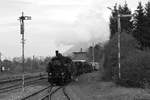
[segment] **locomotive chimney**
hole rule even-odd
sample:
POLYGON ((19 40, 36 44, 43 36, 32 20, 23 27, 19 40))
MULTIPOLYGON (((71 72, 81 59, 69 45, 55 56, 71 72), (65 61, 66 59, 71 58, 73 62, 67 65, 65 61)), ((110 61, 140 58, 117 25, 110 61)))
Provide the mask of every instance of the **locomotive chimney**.
POLYGON ((59 51, 57 49, 55 52, 57 57, 58 57, 59 53, 59 51))

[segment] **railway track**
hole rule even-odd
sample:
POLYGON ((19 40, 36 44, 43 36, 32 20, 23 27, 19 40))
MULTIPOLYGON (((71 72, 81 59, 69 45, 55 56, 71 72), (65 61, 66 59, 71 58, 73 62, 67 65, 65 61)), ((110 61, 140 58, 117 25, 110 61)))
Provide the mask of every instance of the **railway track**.
POLYGON ((65 96, 67 99, 67 100, 71 100, 65 89, 67 88, 63 88, 63 92, 65 96))
MULTIPOLYGON (((16 76, 4 78, 5 79, 0 79, 0 86, 2 84, 6 84, 7 83, 21 81, 22 79, 22 75, 18 76, 16 76)), ((44 73, 40 73, 37 75, 31 76, 27 74, 25 74, 25 79, 31 79, 42 76, 46 76, 46 74, 44 73)))
MULTIPOLYGON (((66 98, 65 100, 71 100, 69 96, 66 91, 66 86, 62 86, 58 87, 49 86, 45 88, 43 88, 43 89, 36 92, 32 94, 21 99, 22 100, 52 100, 52 96, 60 90, 61 90, 63 94, 66 98)), ((61 98, 60 100, 62 100, 61 98)))
MULTIPOLYGON (((0 84, 1 88, 0 89, 0 93, 12 92, 10 91, 17 89, 18 89, 22 87, 22 81, 20 78, 19 80, 17 79, 15 80, 11 81, 13 80, 8 81, 7 79, 7 82, 4 82, 0 84)), ((41 75, 40 76, 32 77, 33 78, 29 77, 31 78, 26 78, 25 81, 25 86, 28 86, 38 82, 41 81, 45 80, 46 78, 41 75)))
MULTIPOLYGON (((48 86, 38 91, 33 93, 33 94, 21 96, 22 97, 18 100, 52 100, 53 95, 59 91, 59 90, 63 92, 60 92, 64 94, 63 95, 66 99, 64 100, 70 100, 70 99, 66 91, 65 86, 57 87, 52 86, 48 86)), ((1 88, 0 89, 0 95, 1 93, 5 93, 12 92, 14 90, 16 90, 22 88, 22 80, 17 78, 15 81, 15 79, 11 80, 13 79, 9 80, 11 81, 7 80, 5 81, 0 83, 1 88)), ((38 75, 40 76, 30 77, 25 78, 25 87, 28 86, 32 86, 32 84, 34 88, 34 84, 39 83, 41 82, 42 84, 43 80, 46 80, 45 83, 47 80, 47 76, 46 78, 45 75, 38 75)))

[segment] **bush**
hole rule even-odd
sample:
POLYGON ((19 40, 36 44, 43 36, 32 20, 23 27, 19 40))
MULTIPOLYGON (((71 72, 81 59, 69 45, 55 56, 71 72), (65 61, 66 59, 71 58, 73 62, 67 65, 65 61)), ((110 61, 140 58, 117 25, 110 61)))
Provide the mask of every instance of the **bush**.
POLYGON ((143 51, 141 52, 131 53, 128 57, 128 59, 124 59, 121 63, 121 71, 122 77, 121 75, 121 80, 119 80, 121 85, 129 86, 138 87, 146 87, 144 86, 148 83, 150 83, 150 76, 149 78, 150 72, 150 54, 147 52, 143 51))
MULTIPOLYGON (((108 80, 111 80, 115 78, 116 80, 118 77, 118 37, 116 33, 115 36, 105 45, 104 50, 105 59, 104 62, 104 72, 105 70, 104 78, 108 80)), ((131 52, 135 52, 135 50, 138 46, 138 42, 131 36, 125 33, 121 33, 121 62, 124 59, 126 59, 130 53, 131 52)))
POLYGON ((104 54, 105 52, 104 70, 104 79, 110 80, 114 80, 115 82, 125 86, 139 87, 143 87, 148 83, 149 85, 150 81, 150 77, 149 79, 150 71, 150 54, 146 51, 141 51, 137 49, 138 47, 138 43, 133 37, 128 34, 124 33, 121 33, 121 79, 119 79, 118 74, 118 55, 117 38, 117 34, 110 40, 108 44, 105 45, 105 49, 104 54))

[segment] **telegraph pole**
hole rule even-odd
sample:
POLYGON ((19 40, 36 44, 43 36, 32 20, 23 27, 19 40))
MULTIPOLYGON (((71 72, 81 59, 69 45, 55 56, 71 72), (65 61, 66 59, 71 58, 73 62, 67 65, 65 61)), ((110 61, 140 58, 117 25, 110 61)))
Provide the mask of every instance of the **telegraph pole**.
POLYGON ((95 54, 94 50, 95 46, 94 48, 94 41, 93 43, 93 47, 92 51, 94 51, 92 53, 93 57, 92 62, 93 60, 93 69, 95 69, 95 62, 94 64, 95 60, 95 54))
POLYGON ((2 60, 1 59, 2 53, 0 51, 0 70, 2 73, 2 60))
POLYGON ((121 30, 121 23, 120 19, 123 18, 128 17, 132 17, 134 15, 130 14, 120 14, 118 10, 118 15, 117 19, 118 23, 118 60, 119 64, 118 62, 119 72, 119 79, 121 79, 121 64, 120 66, 121 60, 121 42, 120 44, 121 38, 120 40, 121 36, 120 38, 121 30))
POLYGON ((34 60, 35 56, 33 54, 32 65, 32 73, 33 71, 34 67, 33 69, 34 64, 34 60))
MULTIPOLYGON (((121 52, 120 54, 121 50, 121 45, 120 41, 121 27, 121 23, 120 19, 124 17, 131 17, 134 15, 130 14, 121 14, 120 15, 119 10, 117 10, 117 16, 118 30, 118 70, 119 68, 118 76, 119 74, 119 79, 121 79, 121 63, 120 65, 121 61, 121 52)), ((108 7, 107 7, 109 10, 114 11, 112 8, 108 7)))
POLYGON ((22 36, 22 40, 21 38, 22 42, 21 41, 22 45, 22 66, 23 70, 21 71, 23 71, 22 78, 22 88, 24 92, 25 81, 24 83, 25 80, 24 77, 24 60, 25 62, 24 57, 24 46, 25 42, 24 35, 24 20, 31 20, 31 17, 29 16, 24 16, 24 12, 22 12, 22 16, 20 18, 19 16, 20 24, 20 33, 22 36))
POLYGON ((0 51, 0 62, 1 60, 2 53, 0 51))
POLYGON ((121 79, 121 63, 120 65, 121 61, 120 63, 121 59, 120 60, 121 56, 120 51, 121 49, 120 40, 121 28, 120 15, 118 10, 118 16, 117 20, 118 24, 118 61, 119 75, 119 79, 121 79))

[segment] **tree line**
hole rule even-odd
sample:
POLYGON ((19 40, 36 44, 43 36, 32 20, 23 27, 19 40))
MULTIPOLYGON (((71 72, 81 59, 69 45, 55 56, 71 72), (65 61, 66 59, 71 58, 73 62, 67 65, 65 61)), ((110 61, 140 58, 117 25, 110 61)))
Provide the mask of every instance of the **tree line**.
POLYGON ((150 79, 149 75, 150 71, 150 44, 150 30, 149 26, 150 22, 150 2, 147 2, 144 7, 140 1, 135 11, 133 13, 126 2, 124 5, 115 5, 113 9, 112 10, 112 14, 110 18, 110 40, 105 44, 104 49, 104 53, 105 57, 103 66, 104 70, 103 77, 104 80, 112 80, 116 83, 120 85, 132 87, 150 88, 150 79), (120 69, 119 71, 118 63, 119 59, 118 58, 118 25, 117 20, 118 14, 131 14, 135 15, 131 18, 132 17, 122 17, 121 20, 121 33, 119 33, 121 38, 120 39, 121 46, 120 49, 120 69), (121 73, 121 77, 119 77, 119 72, 121 73))
MULTIPOLYGON (((24 67, 24 71, 26 72, 30 72, 45 71, 46 69, 46 67, 51 58, 52 57, 46 57, 42 59, 38 57, 32 56, 34 57, 31 57, 25 58, 24 67)), ((22 61, 21 57, 15 57, 11 60, 5 59, 4 60, 0 60, 0 71, 2 72, 17 73, 22 73, 23 69, 22 65, 22 61)))
POLYGON ((143 2, 139 2, 137 7, 135 11, 133 13, 131 10, 128 6, 128 5, 125 1, 125 4, 123 6, 121 5, 118 6, 116 3, 112 10, 110 18, 110 34, 111 32, 110 36, 110 40, 118 31, 118 24, 117 20, 118 14, 126 15, 127 14, 133 14, 133 17, 121 17, 121 31, 124 32, 128 32, 126 33, 130 34, 136 38, 136 39, 139 43, 140 49, 142 49, 149 48, 150 46, 150 27, 149 29, 150 25, 150 2, 147 2, 144 7, 142 3, 143 2))

